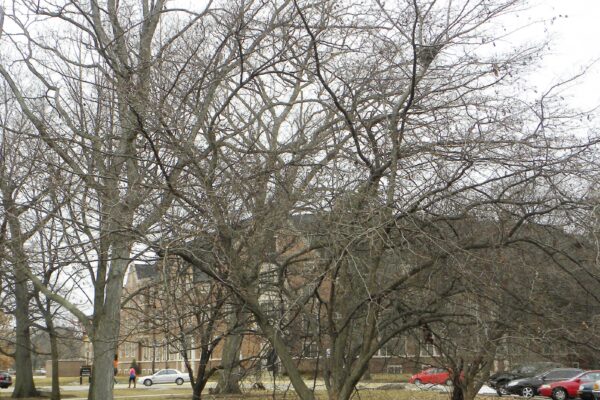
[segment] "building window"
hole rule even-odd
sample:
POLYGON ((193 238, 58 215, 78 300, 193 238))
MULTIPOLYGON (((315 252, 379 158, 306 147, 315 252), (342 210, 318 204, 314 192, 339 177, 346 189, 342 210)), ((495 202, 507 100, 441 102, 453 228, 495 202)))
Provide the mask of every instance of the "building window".
POLYGON ((274 299, 269 299, 261 302, 260 305, 262 310, 265 314, 269 320, 273 320, 274 321, 279 319, 279 311, 278 302, 274 299))
POLYGON ((316 358, 319 354, 319 347, 317 343, 311 342, 309 343, 304 343, 303 347, 303 351, 302 353, 303 357, 310 358, 316 358))
POLYGON ((407 351, 407 339, 404 337, 394 337, 386 342, 377 352, 374 357, 406 357, 408 352, 407 351))
POLYGON ((391 352, 388 351, 388 347, 389 346, 385 345, 379 349, 375 355, 375 357, 389 357, 392 355, 391 352))
POLYGON ((144 361, 151 360, 152 356, 152 348, 147 346, 144 346, 143 349, 143 357, 141 361, 144 361))
POLYGON ((426 343, 421 345, 420 352, 420 356, 423 357, 439 357, 440 355, 439 349, 432 343, 426 343))
POLYGON ((128 358, 132 358, 135 356, 134 343, 128 342, 126 342, 124 346, 125 350, 125 357, 128 358))
POLYGON ((278 271, 276 265, 269 264, 265 264, 260 267, 259 280, 259 288, 260 292, 264 292, 269 290, 269 289, 277 284, 278 278, 278 271))
POLYGON ((402 365, 388 365, 386 368, 386 372, 390 374, 401 374, 403 373, 403 369, 402 365))

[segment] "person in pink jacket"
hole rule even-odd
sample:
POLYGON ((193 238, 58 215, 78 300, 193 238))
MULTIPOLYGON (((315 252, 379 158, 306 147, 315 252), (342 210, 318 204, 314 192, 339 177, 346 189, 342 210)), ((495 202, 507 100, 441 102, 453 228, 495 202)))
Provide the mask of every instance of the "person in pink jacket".
POLYGON ((129 371, 129 386, 127 387, 131 388, 131 384, 133 381, 133 387, 136 388, 136 372, 135 368, 131 367, 129 371))

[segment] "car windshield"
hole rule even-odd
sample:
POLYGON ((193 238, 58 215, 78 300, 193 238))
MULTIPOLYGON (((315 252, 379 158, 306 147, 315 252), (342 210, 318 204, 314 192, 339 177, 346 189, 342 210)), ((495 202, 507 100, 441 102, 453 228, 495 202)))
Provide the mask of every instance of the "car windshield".
POLYGON ((547 364, 522 364, 516 366, 510 370, 511 373, 518 374, 534 374, 538 375, 546 371, 552 367, 547 364))
POLYGON ((588 373, 583 373, 571 379, 574 380, 579 378, 583 381, 593 381, 600 380, 600 372, 586 372, 588 373))

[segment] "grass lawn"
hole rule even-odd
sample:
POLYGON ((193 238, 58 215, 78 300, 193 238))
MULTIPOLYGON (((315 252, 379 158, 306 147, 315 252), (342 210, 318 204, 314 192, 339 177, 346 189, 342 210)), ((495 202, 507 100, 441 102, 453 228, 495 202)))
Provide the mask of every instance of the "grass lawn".
POLYGON ((383 382, 390 383, 406 383, 412 375, 407 373, 399 374, 390 374, 383 373, 379 374, 371 374, 371 379, 363 381, 366 382, 370 382, 379 383, 383 382))
MULTIPOLYGON (((411 375, 412 374, 372 374, 370 379, 363 382, 383 383, 382 382, 392 383, 407 382, 411 375)), ((79 376, 75 377, 60 377, 59 380, 61 386, 75 385, 79 385, 79 376)), ((41 386, 51 386, 51 378, 43 376, 34 376, 35 384, 41 386)), ((127 380, 123 377, 117 377, 120 383, 127 383, 127 380)), ((307 375, 304 379, 311 380, 312 376, 307 375)), ((87 383, 87 378, 84 378, 84 384, 87 383)), ((215 376, 210 381, 216 380, 215 376)))
MULTIPOLYGON (((353 400, 449 400, 449 393, 444 393, 424 391, 396 390, 361 390, 353 395, 353 400)), ((190 388, 184 389, 171 388, 163 390, 133 389, 121 389, 115 390, 115 399, 140 400, 164 399, 173 400, 188 400, 192 397, 190 388)), ((277 392, 274 397, 272 391, 261 391, 254 390, 238 395, 214 395, 206 393, 202 397, 211 400, 240 400, 244 399, 261 400, 285 399, 294 400, 298 399, 293 391, 283 392, 277 392)), ((64 399, 87 398, 87 392, 74 391, 64 392, 62 398, 64 399)), ((327 400, 327 395, 323 390, 317 393, 316 398, 320 400, 327 400)), ((0 391, 0 398, 9 398, 8 394, 3 395, 0 391)), ((485 400, 487 397, 480 397, 481 400, 485 400)))
MULTIPOLYGON (((429 392, 408 391, 400 390, 389 390, 385 391, 377 390, 363 390, 354 395, 352 399, 359 400, 448 400, 448 394, 429 392)), ((170 390, 164 393, 140 389, 130 390, 115 390, 115 399, 121 398, 129 400, 147 400, 151 399, 188 400, 191 398, 191 391, 179 390, 185 393, 177 393, 177 390, 170 390)), ((203 395, 204 398, 212 400, 240 400, 244 399, 261 400, 285 399, 294 400, 299 398, 291 391, 284 393, 279 393, 274 396, 272 392, 268 391, 252 391, 239 395, 210 395, 207 393, 203 395)), ((86 398, 87 392, 68 392, 63 394, 62 399, 86 398)), ((318 392, 316 397, 320 400, 326 400, 327 396, 325 392, 318 392)), ((8 397, 0 392, 0 398, 4 397, 8 397)), ((30 400, 40 400, 38 398, 30 400)))
MULTIPOLYGON (((75 377, 60 377, 59 380, 61 386, 72 385, 79 385, 79 376, 75 377)), ((52 380, 50 377, 40 376, 34 376, 34 381, 37 386, 51 386, 52 380)), ((84 382, 85 384, 87 381, 85 377, 84 382)), ((15 382, 16 381, 17 377, 14 377, 15 382)))
MULTIPOLYGON (((135 389, 121 388, 115 389, 114 394, 116 399, 139 400, 156 400, 166 399, 173 400, 191 400, 191 389, 189 385, 179 387, 158 385, 157 387, 147 388, 142 386, 135 389)), ((449 400, 449 394, 444 392, 405 390, 395 388, 391 390, 364 389, 354 393, 353 400, 449 400)), ((249 390, 240 395, 210 395, 206 389, 202 397, 209 400, 239 400, 243 399, 262 400, 284 399, 294 400, 298 398, 292 389, 274 393, 268 390, 249 390)), ((410 375, 404 374, 373 374, 370 380, 363 381, 358 385, 372 383, 393 383, 406 382, 410 375)), ((87 398, 87 390, 62 390, 62 399, 76 399, 87 398)), ((66 377, 60 379, 61 386, 79 385, 79 377, 66 377)), ((36 386, 51 386, 51 378, 35 377, 36 386)), ((316 398, 320 400, 327 400, 327 393, 322 390, 316 393, 316 398)), ((0 398, 9 398, 11 394, 0 391, 0 398)), ((479 400, 486 400, 486 396, 480 396, 479 400)))

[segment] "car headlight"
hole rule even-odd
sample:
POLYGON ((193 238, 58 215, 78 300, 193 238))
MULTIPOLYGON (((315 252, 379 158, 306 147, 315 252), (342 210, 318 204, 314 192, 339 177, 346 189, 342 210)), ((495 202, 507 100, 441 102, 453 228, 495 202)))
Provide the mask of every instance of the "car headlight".
POLYGON ((600 390, 600 384, 597 382, 593 384, 593 391, 597 391, 600 390))
POLYGON ((540 388, 541 389, 550 389, 550 385, 548 384, 543 384, 545 385, 541 385, 540 388))

